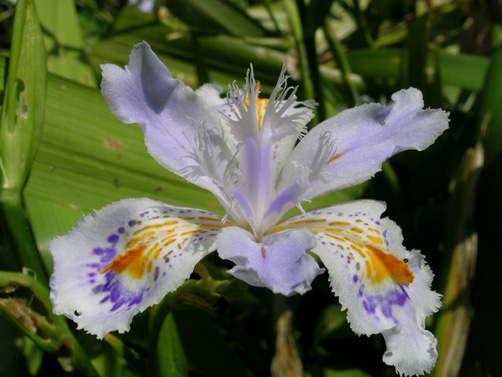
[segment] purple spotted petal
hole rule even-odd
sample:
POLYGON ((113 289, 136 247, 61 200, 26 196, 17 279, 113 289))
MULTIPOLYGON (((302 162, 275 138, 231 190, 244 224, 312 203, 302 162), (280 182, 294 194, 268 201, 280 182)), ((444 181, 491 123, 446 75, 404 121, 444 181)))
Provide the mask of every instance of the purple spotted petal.
POLYGON ((54 270, 50 281, 53 309, 56 314, 63 314, 75 321, 79 327, 101 338, 110 331, 126 332, 134 315, 157 303, 168 293, 179 287, 189 276, 198 261, 215 249, 215 240, 222 227, 221 217, 205 211, 178 207, 150 199, 125 199, 112 204, 81 220, 69 234, 52 240, 50 249, 54 262, 54 270))
POLYGON ((283 232, 267 236, 260 242, 256 242, 253 236, 245 230, 237 227, 224 228, 217 241, 219 257, 233 261, 236 265, 229 273, 253 286, 266 287, 277 293, 288 296, 298 293, 302 294, 310 289, 310 284, 316 276, 323 272, 318 266, 314 258, 306 253, 315 246, 315 241, 311 232, 299 230, 283 232))
POLYGON ((387 351, 384 356, 384 360, 387 364, 394 365, 400 374, 422 374, 431 370, 437 358, 436 340, 432 334, 425 329, 425 318, 438 310, 440 306, 439 295, 429 289, 433 276, 422 255, 415 251, 409 252, 403 247, 401 231, 397 225, 387 218, 380 219, 386 207, 383 203, 367 200, 361 200, 316 210, 291 218, 274 228, 275 232, 289 229, 300 229, 311 230, 315 235, 317 243, 312 252, 318 255, 328 270, 333 291, 338 296, 343 308, 347 310, 347 317, 355 333, 368 335, 382 333, 386 339, 387 351), (407 264, 402 260, 409 260, 407 264))

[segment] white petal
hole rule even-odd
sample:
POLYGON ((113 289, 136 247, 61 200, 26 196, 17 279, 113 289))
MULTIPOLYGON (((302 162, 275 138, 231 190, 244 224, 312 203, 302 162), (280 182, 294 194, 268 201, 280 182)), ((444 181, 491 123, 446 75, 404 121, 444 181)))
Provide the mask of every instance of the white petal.
POLYGON ((417 252, 410 252, 403 248, 401 231, 397 225, 387 218, 380 219, 385 207, 384 203, 368 200, 363 200, 342 204, 317 210, 291 218, 274 228, 273 232, 288 229, 305 229, 313 232, 318 244, 312 251, 320 257, 328 270, 333 291, 338 296, 343 308, 348 310, 347 317, 355 333, 368 335, 382 333, 387 341, 387 351, 384 357, 385 362, 395 366, 397 371, 404 374, 419 374, 431 370, 436 360, 436 341, 433 335, 425 329, 425 318, 440 308, 439 295, 430 290, 432 275, 422 256, 417 252))
POLYGON ((342 112, 313 128, 296 147, 289 158, 292 163, 283 170, 280 187, 288 187, 296 181, 296 166, 303 166, 311 171, 309 186, 304 195, 306 201, 327 193, 358 184, 370 178, 381 169, 382 163, 395 154, 408 149, 422 150, 428 147, 448 126, 448 113, 441 110, 423 109, 422 95, 419 90, 411 88, 397 92, 392 97, 394 103, 387 107, 375 103, 359 106, 342 112), (324 158, 316 159, 320 154, 324 158))
POLYGON ((82 219, 69 234, 52 240, 50 250, 54 260, 54 271, 50 281, 52 303, 55 314, 63 314, 75 321, 79 327, 101 338, 110 331, 126 332, 134 315, 159 302, 167 293, 175 290, 187 279, 198 261, 215 249, 215 240, 223 226, 220 216, 200 210, 178 207, 146 198, 123 200, 112 204, 82 219))

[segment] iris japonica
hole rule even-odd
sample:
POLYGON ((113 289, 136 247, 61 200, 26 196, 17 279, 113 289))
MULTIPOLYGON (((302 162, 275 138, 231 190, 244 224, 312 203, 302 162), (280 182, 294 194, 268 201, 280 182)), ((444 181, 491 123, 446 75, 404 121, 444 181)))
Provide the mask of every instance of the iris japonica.
POLYGON ((423 109, 422 94, 416 89, 402 90, 392 95, 392 105, 368 104, 344 111, 306 132, 306 125, 313 116, 314 101, 297 102, 296 88, 288 87, 284 67, 269 99, 262 99, 252 69, 248 71, 244 88, 232 83, 226 97, 221 97, 221 88, 208 84, 194 91, 172 76, 144 41, 134 47, 125 70, 110 64, 103 65, 102 92, 113 114, 124 123, 138 123, 143 130, 149 153, 165 168, 214 194, 228 214, 223 217, 204 210, 182 207, 146 198, 128 199, 114 203, 81 220, 69 234, 53 240, 49 248, 55 262, 50 284, 54 313, 66 315, 87 331, 100 337, 111 331, 126 332, 134 315, 157 303, 169 292, 176 290, 189 276, 198 262, 214 250, 236 265, 228 273, 254 286, 266 287, 276 293, 288 296, 309 291, 313 280, 324 271, 311 254, 317 255, 327 270, 332 288, 344 308, 353 331, 358 334, 383 334, 387 347, 383 360, 402 374, 420 374, 431 370, 437 357, 436 339, 425 327, 425 318, 440 308, 440 295, 430 290, 433 274, 419 251, 405 249, 400 228, 388 218, 381 218, 386 204, 371 200, 360 200, 302 213, 280 222, 291 209, 321 195, 361 183, 374 175, 386 159, 403 150, 427 148, 448 126, 448 114, 441 110, 423 109))

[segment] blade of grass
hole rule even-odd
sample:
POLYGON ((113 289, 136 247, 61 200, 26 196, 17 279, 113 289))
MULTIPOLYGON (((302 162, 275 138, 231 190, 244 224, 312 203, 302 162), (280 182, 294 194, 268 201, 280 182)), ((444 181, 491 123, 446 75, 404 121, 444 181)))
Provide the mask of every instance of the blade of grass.
POLYGON ((233 35, 237 36, 264 37, 264 32, 260 25, 239 8, 230 3, 218 0, 168 0, 165 5, 175 14, 186 23, 196 30, 200 29, 201 22, 211 21, 218 25, 224 30, 233 35))
MULTIPOLYGON (((301 19, 295 0, 284 0, 283 4, 288 18, 293 41, 292 43, 295 47, 298 60, 298 67, 300 74, 301 86, 305 94, 305 98, 311 99, 315 99, 315 93, 313 83, 309 75, 309 66, 305 44, 301 19)), ((313 124, 317 124, 319 120, 314 118, 313 124)))
POLYGON ((350 94, 351 98, 350 106, 355 106, 360 104, 359 93, 357 88, 352 81, 350 76, 352 72, 351 69, 350 64, 340 42, 331 28, 330 23, 328 18, 325 18, 323 25, 323 32, 329 47, 337 64, 341 70, 344 84, 347 88, 350 94))

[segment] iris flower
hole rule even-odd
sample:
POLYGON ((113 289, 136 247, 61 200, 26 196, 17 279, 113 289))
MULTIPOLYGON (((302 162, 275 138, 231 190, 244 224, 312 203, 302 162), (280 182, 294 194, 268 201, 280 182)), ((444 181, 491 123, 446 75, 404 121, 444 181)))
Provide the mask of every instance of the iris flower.
POLYGON ((213 251, 236 265, 227 272, 253 286, 268 288, 276 293, 288 296, 308 292, 313 280, 327 269, 331 286, 347 314, 352 330, 358 334, 383 334, 388 348, 382 359, 402 374, 421 374, 432 369, 437 358, 436 339, 425 327, 425 319, 440 308, 440 295, 430 290, 433 274, 419 251, 405 249, 400 228, 383 215, 385 203, 371 200, 360 200, 304 212, 280 222, 291 209, 322 195, 361 183, 379 171, 383 162, 396 153, 409 149, 424 150, 448 127, 448 114, 441 110, 423 109, 422 95, 418 89, 402 90, 392 95, 392 105, 368 104, 344 111, 306 132, 306 125, 313 117, 314 101, 297 102, 296 88, 288 87, 284 67, 269 99, 262 99, 251 66, 242 89, 233 82, 225 98, 221 96, 221 88, 208 84, 195 91, 173 77, 145 42, 134 46, 126 69, 110 64, 103 65, 102 92, 113 114, 124 123, 137 123, 143 130, 148 151, 162 166, 190 182, 211 192, 227 212, 225 217, 203 210, 178 206, 146 198, 125 199, 111 204, 82 219, 69 234, 53 240, 49 248, 55 262, 50 284, 54 313, 66 315, 87 331, 100 337, 114 330, 127 331, 134 315, 159 302, 166 294, 175 290, 187 279, 199 261, 213 251), (320 267, 313 256, 317 255, 325 268, 320 267))

